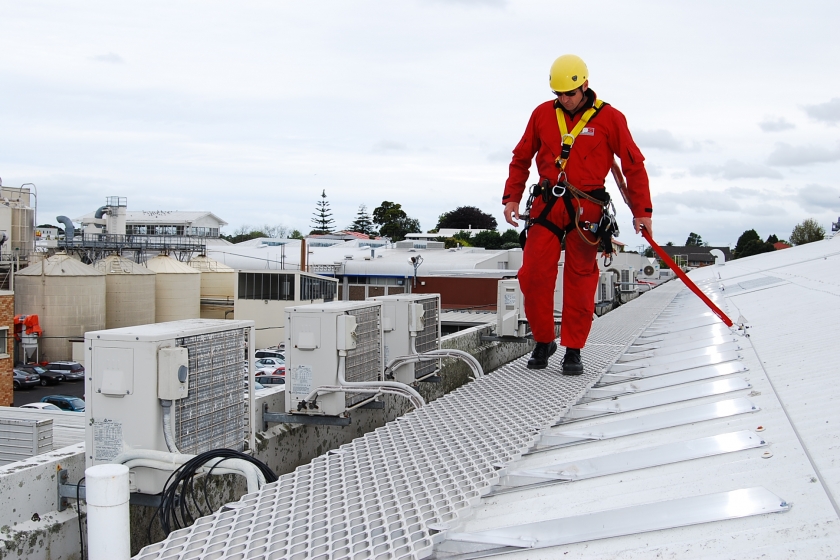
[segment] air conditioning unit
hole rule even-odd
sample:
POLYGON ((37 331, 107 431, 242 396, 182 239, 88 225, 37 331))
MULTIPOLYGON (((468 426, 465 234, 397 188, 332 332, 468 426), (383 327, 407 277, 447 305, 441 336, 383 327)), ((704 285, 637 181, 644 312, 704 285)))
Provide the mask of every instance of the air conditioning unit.
POLYGON ((657 279, 659 276, 659 270, 660 268, 658 262, 654 259, 650 258, 652 259, 648 259, 649 264, 645 265, 640 272, 640 274, 649 279, 657 279))
MULTIPOLYGON (((122 453, 137 450, 172 452, 163 428, 164 411, 161 400, 170 403, 168 415, 171 419, 170 438, 181 454, 196 454, 214 449, 225 448, 241 451, 254 448, 253 388, 245 399, 243 378, 245 365, 253 362, 254 321, 232 320, 189 319, 185 320, 89 332, 85 334, 85 357, 88 376, 85 381, 87 467, 112 462, 122 453)), ((155 494, 160 492, 170 472, 138 467, 132 469, 132 491, 155 494)))
MULTIPOLYGON (((382 303, 382 319, 384 342, 384 359, 385 365, 397 357, 423 353, 440 348, 441 331, 440 314, 441 303, 439 294, 396 294, 385 296, 373 297, 368 300, 382 303), (416 333, 414 349, 410 345, 412 331, 416 333)), ((440 369, 440 360, 408 363, 398 366, 393 373, 396 381, 407 384, 432 376, 440 369)))
POLYGON ((614 276, 612 272, 600 272, 599 281, 595 296, 595 304, 612 302, 615 297, 615 293, 614 276))
POLYGON ((372 389, 369 394, 356 392, 334 391, 318 395, 317 399, 306 401, 308 397, 320 387, 334 387, 339 385, 339 366, 344 363, 344 376, 347 382, 364 382, 381 381, 383 377, 384 361, 382 326, 382 303, 375 301, 334 301, 326 303, 290 307, 286 308, 286 411, 295 414, 338 416, 377 393, 372 389))
POLYGON ((524 309, 524 299, 517 279, 511 280, 500 280, 498 284, 497 293, 496 334, 500 336, 523 337, 527 334, 528 327, 524 309))
POLYGON ((620 271, 620 292, 633 292, 637 290, 635 285, 636 279, 633 267, 623 268, 620 271))

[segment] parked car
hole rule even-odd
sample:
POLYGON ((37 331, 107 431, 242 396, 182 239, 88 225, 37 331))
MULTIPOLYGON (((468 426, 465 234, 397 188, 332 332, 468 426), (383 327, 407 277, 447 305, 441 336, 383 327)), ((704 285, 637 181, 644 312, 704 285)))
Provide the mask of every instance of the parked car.
POLYGON ((47 370, 63 374, 66 381, 67 380, 83 380, 85 375, 85 368, 80 363, 71 361, 58 361, 54 362, 51 362, 44 366, 47 370))
POLYGON ((54 405, 63 410, 75 412, 85 412, 85 401, 78 397, 66 395, 49 395, 41 399, 41 403, 46 403, 54 405))
POLYGON ((278 349, 274 348, 268 348, 255 351, 255 359, 270 358, 278 358, 282 360, 285 360, 284 352, 278 349))
POLYGON ((39 374, 40 380, 40 386, 54 385, 64 380, 64 374, 48 370, 36 364, 20 364, 14 368, 23 372, 39 374))
POLYGON ((271 374, 277 369, 282 367, 285 372, 285 361, 280 358, 267 357, 265 358, 257 359, 255 362, 255 370, 257 375, 262 373, 271 374))
POLYGON ((30 373, 16 368, 12 371, 14 376, 13 385, 15 390, 24 388, 28 389, 40 383, 40 376, 36 373, 30 373))
POLYGON ((18 408, 27 409, 35 409, 55 411, 61 411, 61 409, 53 404, 40 402, 31 403, 22 405, 18 408))
POLYGON ((285 377, 278 375, 260 375, 255 378, 255 382, 256 381, 265 387, 268 387, 278 385, 285 385, 285 377))

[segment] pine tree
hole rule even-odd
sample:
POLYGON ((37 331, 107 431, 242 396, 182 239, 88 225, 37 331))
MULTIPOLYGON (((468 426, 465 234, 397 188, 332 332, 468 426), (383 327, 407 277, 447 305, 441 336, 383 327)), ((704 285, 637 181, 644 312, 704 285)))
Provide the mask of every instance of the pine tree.
POLYGON ((314 217, 311 221, 314 227, 311 234, 326 234, 334 232, 334 222, 328 201, 324 190, 322 190, 321 200, 316 203, 316 211, 313 215, 314 217))
POLYGON ((366 205, 362 204, 360 206, 356 217, 352 224, 348 227, 348 231, 362 233, 366 235, 375 235, 376 231, 371 216, 368 214, 366 205))

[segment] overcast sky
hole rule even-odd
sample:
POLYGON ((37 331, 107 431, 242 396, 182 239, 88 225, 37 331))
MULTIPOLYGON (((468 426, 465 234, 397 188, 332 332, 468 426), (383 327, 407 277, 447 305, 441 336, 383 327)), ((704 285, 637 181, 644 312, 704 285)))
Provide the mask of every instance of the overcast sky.
MULTIPOLYGON (((105 196, 127 196, 129 210, 208 210, 228 221, 227 234, 242 224, 282 225, 308 232, 321 190, 325 189, 338 228, 349 226, 362 203, 371 211, 384 200, 397 202, 428 231, 442 213, 467 204, 494 215, 503 231, 501 196, 511 154, 535 105, 551 98, 547 72, 554 58, 569 51, 583 57, 590 69, 590 84, 600 97, 623 112, 645 157, 652 183, 655 238, 681 245, 692 230, 712 245, 733 245, 746 228, 787 239, 794 225, 812 216, 828 230, 840 214, 840 39, 840 3, 808 1, 603 1, 595 3, 503 0, 426 0, 281 2, 147 1, 17 2, 0 0, 0 176, 7 187, 33 182, 38 188, 38 223, 55 223, 56 215, 80 216, 104 204, 105 196)), ((629 209, 617 203, 623 241, 633 248, 644 241, 631 232, 629 209)), ((620 201, 611 178, 607 184, 620 201)))

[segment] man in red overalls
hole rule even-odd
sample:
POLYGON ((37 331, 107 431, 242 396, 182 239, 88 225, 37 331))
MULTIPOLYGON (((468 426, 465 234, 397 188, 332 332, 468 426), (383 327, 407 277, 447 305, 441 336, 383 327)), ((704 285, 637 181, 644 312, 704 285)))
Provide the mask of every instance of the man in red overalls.
POLYGON ((506 221, 518 228, 519 210, 534 155, 541 183, 533 189, 523 264, 518 275, 524 298, 524 306, 536 345, 528 364, 529 369, 541 369, 547 367, 549 357, 557 350, 554 334, 553 299, 562 238, 565 234, 564 282, 560 342, 566 349, 562 370, 563 374, 578 375, 585 371, 579 354, 588 337, 594 315, 594 298, 599 276, 597 261, 598 242, 593 225, 600 224, 606 198, 605 181, 617 154, 626 180, 634 226, 637 234, 642 226, 652 232, 652 207, 644 158, 631 136, 623 114, 600 100, 589 87, 588 70, 583 60, 574 55, 563 55, 551 66, 550 87, 558 99, 543 103, 534 110, 522 139, 514 149, 502 201, 506 221))

